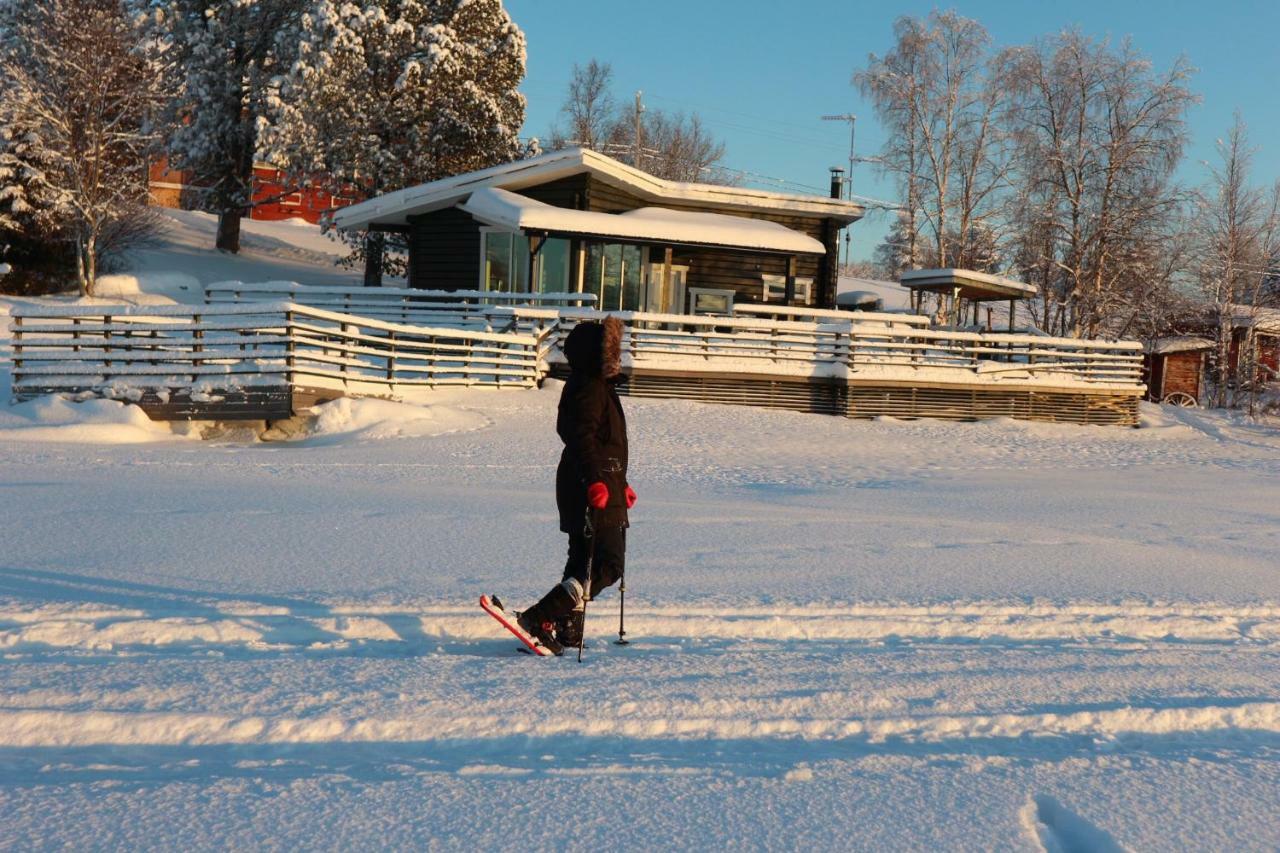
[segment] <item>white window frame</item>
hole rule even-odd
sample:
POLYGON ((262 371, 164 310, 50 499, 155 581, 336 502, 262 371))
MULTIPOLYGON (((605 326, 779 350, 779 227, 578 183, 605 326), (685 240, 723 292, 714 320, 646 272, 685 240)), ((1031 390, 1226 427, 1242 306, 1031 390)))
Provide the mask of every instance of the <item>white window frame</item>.
POLYGON ((716 297, 727 297, 727 304, 725 314, 732 315, 736 291, 728 289, 697 287, 686 287, 689 314, 718 314, 722 312, 706 311, 699 311, 697 307, 699 297, 703 296, 716 297))
MULTIPOLYGON (((785 301, 786 276, 772 274, 762 274, 762 301, 766 303, 773 301, 785 301)), ((805 305, 810 304, 813 284, 813 277, 795 277, 795 293, 798 301, 805 305)))

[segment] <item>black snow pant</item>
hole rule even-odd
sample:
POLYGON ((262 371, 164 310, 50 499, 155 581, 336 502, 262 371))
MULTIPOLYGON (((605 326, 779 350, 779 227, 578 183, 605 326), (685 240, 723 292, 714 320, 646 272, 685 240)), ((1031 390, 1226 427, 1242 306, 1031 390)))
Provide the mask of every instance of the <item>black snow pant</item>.
POLYGON ((569 533, 568 557, 562 579, 575 578, 588 592, 588 600, 595 598, 598 594, 618 581, 624 570, 626 539, 626 528, 611 526, 595 531, 593 539, 581 534, 569 533), (591 576, 589 586, 587 582, 587 565, 591 560, 591 576), (595 549, 593 562, 591 557, 593 545, 595 549))

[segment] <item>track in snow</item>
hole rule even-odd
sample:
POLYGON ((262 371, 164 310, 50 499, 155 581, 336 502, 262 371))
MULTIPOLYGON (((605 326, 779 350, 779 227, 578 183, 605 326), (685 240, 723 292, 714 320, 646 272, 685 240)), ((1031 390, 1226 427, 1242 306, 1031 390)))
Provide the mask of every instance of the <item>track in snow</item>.
MULTIPOLYGON (((866 644, 975 642, 1020 644, 1193 643, 1280 645, 1280 606, 1200 603, 1026 604, 975 601, 940 604, 754 605, 726 608, 632 606, 627 615, 631 638, 652 642, 818 641, 866 644)), ((82 605, 0 606, 0 653, 28 655, 75 651, 179 651, 187 649, 257 652, 381 650, 391 655, 413 655, 430 643, 468 643, 499 638, 490 619, 474 607, 427 605, 417 609, 350 603, 331 604, 298 602, 273 607, 251 602, 213 602, 198 607, 186 602, 150 610, 82 605)), ((610 601, 592 612, 588 635, 605 636, 616 630, 616 613, 610 601)))

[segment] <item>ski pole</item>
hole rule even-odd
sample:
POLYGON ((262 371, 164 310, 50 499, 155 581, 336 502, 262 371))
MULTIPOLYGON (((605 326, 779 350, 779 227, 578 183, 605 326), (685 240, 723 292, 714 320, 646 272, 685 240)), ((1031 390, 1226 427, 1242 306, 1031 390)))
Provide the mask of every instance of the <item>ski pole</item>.
POLYGON ((620 571, 619 586, 620 601, 619 620, 618 638, 615 642, 615 645, 628 645, 629 641, 625 639, 624 621, 625 607, 625 593, 626 589, 625 580, 625 563, 620 571))
POLYGON ((591 577, 594 566, 596 542, 597 538, 592 510, 590 506, 586 509, 585 532, 590 541, 585 576, 585 582, 583 586, 583 598, 582 629, 579 635, 578 652, 578 662, 581 663, 585 638, 585 625, 586 605, 590 595, 591 577))

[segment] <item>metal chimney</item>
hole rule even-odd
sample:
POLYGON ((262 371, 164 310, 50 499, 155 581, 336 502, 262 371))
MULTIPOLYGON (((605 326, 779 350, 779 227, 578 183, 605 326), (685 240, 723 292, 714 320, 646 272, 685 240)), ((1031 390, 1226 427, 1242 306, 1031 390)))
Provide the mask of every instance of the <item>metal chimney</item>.
POLYGON ((837 199, 843 198, 844 176, 844 169, 840 167, 830 167, 831 176, 830 183, 830 198, 837 199))

